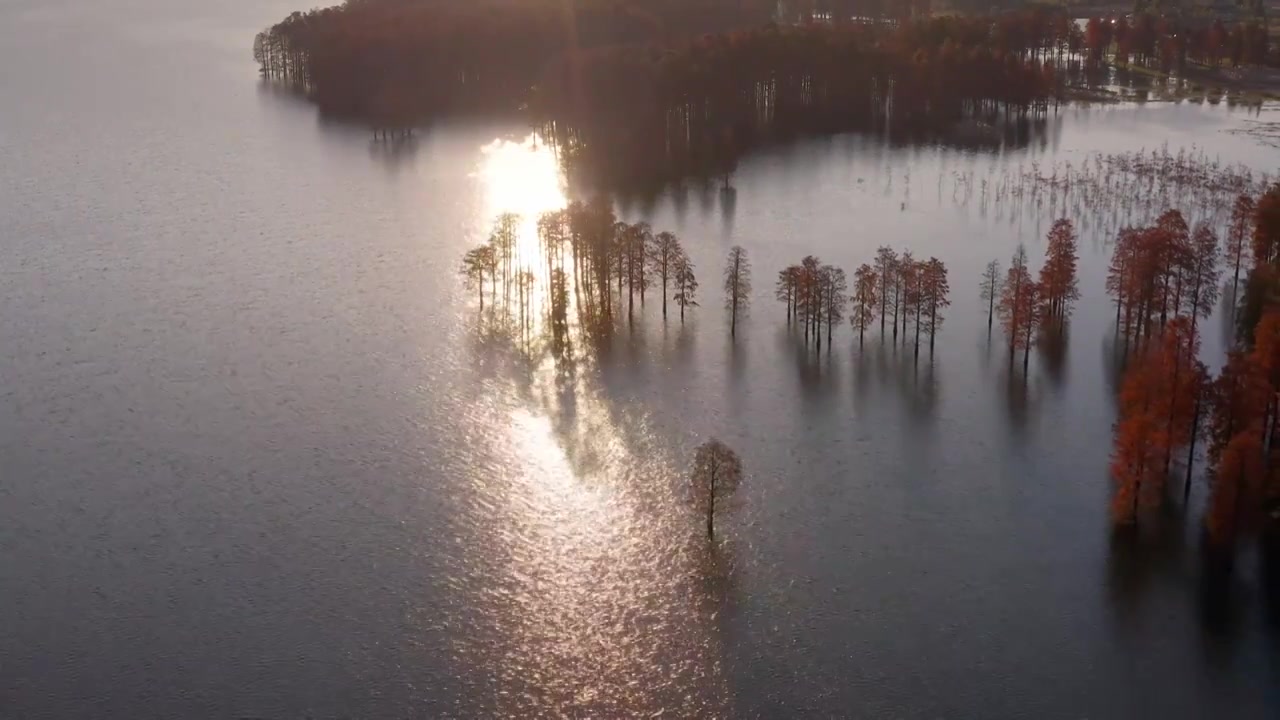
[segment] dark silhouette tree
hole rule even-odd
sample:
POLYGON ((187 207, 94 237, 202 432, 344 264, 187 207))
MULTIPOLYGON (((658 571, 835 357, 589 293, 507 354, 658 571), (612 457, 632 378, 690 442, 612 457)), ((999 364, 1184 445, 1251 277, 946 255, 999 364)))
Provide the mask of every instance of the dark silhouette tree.
MULTIPOLYGON (((819 281, 822 287, 823 317, 825 321, 828 347, 832 344, 832 328, 843 321, 845 307, 848 301, 848 284, 845 272, 840 268, 829 265, 823 265, 820 270, 819 281)), ((819 339, 819 349, 821 344, 819 339)))
POLYGON ((897 275, 898 258, 896 252, 888 247, 882 246, 877 250, 876 259, 879 282, 878 296, 879 300, 881 335, 887 337, 885 330, 886 320, 894 291, 897 275))
POLYGON ((1252 237, 1254 216, 1256 211, 1256 205, 1252 197, 1246 194, 1241 194, 1237 198, 1233 206, 1226 239, 1226 257, 1233 268, 1232 299, 1236 298, 1240 274, 1245 255, 1246 245, 1252 237))
POLYGON ((853 325, 858 330, 859 346, 863 344, 866 330, 873 321, 878 303, 879 281, 878 272, 868 264, 863 264, 855 272, 854 292, 852 298, 852 313, 850 319, 853 325))
POLYGON ((981 299, 988 303, 988 331, 991 332, 995 315, 996 303, 1001 293, 1001 268, 998 260, 991 260, 986 267, 980 285, 981 299))
POLYGON ((1273 266, 1280 260, 1280 183, 1269 188, 1257 202, 1255 210, 1253 238, 1253 259, 1256 266, 1273 266))
POLYGON ((649 248, 647 259, 653 273, 657 275, 661 284, 662 292, 662 312, 664 321, 667 317, 667 309, 668 289, 670 282, 674 278, 677 267, 681 259, 684 255, 684 251, 676 235, 670 232, 661 232, 655 236, 649 248))
POLYGON ((676 261, 674 275, 676 286, 676 292, 672 298, 680 308, 681 323, 685 321, 685 311, 687 307, 697 307, 696 294, 698 284, 691 261, 682 253, 676 261))
POLYGON ((705 516, 708 540, 714 540, 714 522, 717 506, 723 506, 739 487, 743 476, 742 461, 735 452, 719 440, 713 439, 704 443, 697 448, 690 477, 694 507, 705 516))
POLYGON ((746 251, 740 246, 735 246, 729 251, 724 272, 724 290, 726 294, 726 309, 730 310, 731 320, 731 336, 736 338, 736 328, 739 316, 747 311, 750 302, 751 282, 751 267, 746 251))
POLYGON ((795 319, 799 289, 799 281, 802 270, 800 266, 792 265, 778 272, 778 278, 775 288, 775 297, 781 302, 786 304, 788 325, 795 319))
MULTIPOLYGON (((925 331, 929 337, 930 356, 934 353, 936 337, 944 319, 941 311, 951 304, 949 297, 950 291, 945 264, 932 256, 921 268, 920 277, 921 296, 920 305, 925 314, 924 321, 925 331)), ((918 341, 915 353, 918 358, 918 341)))

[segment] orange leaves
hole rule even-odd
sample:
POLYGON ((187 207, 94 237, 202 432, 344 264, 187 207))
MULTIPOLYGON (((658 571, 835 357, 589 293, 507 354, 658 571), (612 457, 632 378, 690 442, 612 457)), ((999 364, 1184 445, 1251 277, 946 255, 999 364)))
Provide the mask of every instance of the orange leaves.
POLYGON ((1077 271, 1078 252, 1077 240, 1071 220, 1063 219, 1056 220, 1048 235, 1048 244, 1045 263, 1040 272, 1040 284, 1043 290, 1047 317, 1063 320, 1070 315, 1072 303, 1079 298, 1077 271))
POLYGON ((1206 523, 1210 538, 1215 544, 1225 544, 1231 542, 1242 528, 1252 523, 1256 516, 1257 500, 1263 477, 1263 448, 1259 431, 1249 431, 1236 434, 1225 448, 1219 461, 1213 483, 1206 523))
POLYGON ((1256 204, 1253 238, 1253 254, 1256 265, 1267 265, 1280 261, 1280 183, 1271 187, 1256 204))
POLYGON ((1140 508, 1158 505, 1166 483, 1172 451, 1191 442, 1199 401, 1207 388, 1207 373, 1201 364, 1194 360, 1199 348, 1199 340, 1188 318, 1177 318, 1169 323, 1161 337, 1160 344, 1133 358, 1124 378, 1120 398, 1120 418, 1116 426, 1111 471, 1116 487, 1112 509, 1113 519, 1119 524, 1137 523, 1140 508))

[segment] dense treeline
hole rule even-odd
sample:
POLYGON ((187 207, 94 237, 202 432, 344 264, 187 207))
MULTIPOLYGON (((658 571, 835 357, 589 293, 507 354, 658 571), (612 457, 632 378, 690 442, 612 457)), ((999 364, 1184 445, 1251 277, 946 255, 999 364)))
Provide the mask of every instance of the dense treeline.
POLYGON ((1151 227, 1125 228, 1118 236, 1106 288, 1116 300, 1116 326, 1131 354, 1122 387, 1111 471, 1117 483, 1112 511, 1118 525, 1138 525, 1142 508, 1157 505, 1165 499, 1173 459, 1186 452, 1182 492, 1184 503, 1190 493, 1198 440, 1207 448, 1210 495, 1204 529, 1212 547, 1227 550, 1248 531, 1257 530, 1280 505, 1280 311, 1280 185, 1276 185, 1257 200, 1242 195, 1234 205, 1223 244, 1208 225, 1189 229, 1178 210, 1166 211, 1151 227), (1233 277, 1228 284, 1234 297, 1241 268, 1248 271, 1247 287, 1239 301, 1232 297, 1242 335, 1215 379, 1199 358, 1199 321, 1209 315, 1216 303, 1223 266, 1233 277))
POLYGON ((293 15, 257 36, 253 50, 264 75, 304 89, 324 111, 366 121, 379 130, 406 131, 419 122, 451 112, 528 108, 532 121, 562 148, 569 163, 602 174, 657 179, 693 172, 724 172, 747 146, 778 137, 881 126, 935 128, 966 116, 1020 116, 1047 109, 1060 90, 1052 59, 1070 51, 1074 25, 1061 13, 1038 10, 995 17, 903 19, 840 18, 854 3, 830 17, 840 21, 777 24, 778 3, 764 0, 528 0, 433 0, 351 0, 342 6, 293 15))
POLYGON ((666 53, 640 46, 613 46, 559 58, 547 69, 529 105, 535 122, 567 157, 569 166, 598 179, 615 181, 660 180, 687 175, 728 174, 742 150, 780 138, 861 129, 929 130, 948 127, 965 117, 1016 118, 1048 110, 1062 89, 1050 55, 1038 43, 1051 41, 1052 35, 998 36, 991 19, 946 18, 910 23, 891 31, 869 24, 777 26, 706 37, 666 53))
POLYGON ((408 127, 419 121, 448 112, 514 109, 523 102, 545 64, 559 54, 615 44, 671 44, 691 36, 769 23, 776 5, 770 0, 431 0, 350 0, 339 6, 293 14, 257 36, 253 51, 264 75, 302 88, 327 112, 359 118, 383 129, 408 127))
POLYGON ((1270 48, 1266 23, 1253 19, 1227 24, 1220 18, 1188 16, 1180 17, 1142 12, 1129 17, 1091 18, 1086 24, 1083 40, 1087 58, 1096 63, 1110 57, 1120 64, 1133 63, 1165 70, 1185 70, 1188 60, 1215 67, 1229 62, 1233 67, 1248 65, 1276 64, 1276 58, 1270 48))

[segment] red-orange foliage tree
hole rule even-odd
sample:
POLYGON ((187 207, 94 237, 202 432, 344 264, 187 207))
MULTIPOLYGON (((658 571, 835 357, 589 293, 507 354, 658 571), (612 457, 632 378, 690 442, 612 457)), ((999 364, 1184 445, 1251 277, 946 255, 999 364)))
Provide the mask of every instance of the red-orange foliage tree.
POLYGON ((1078 253, 1077 238, 1070 220, 1064 218, 1056 221, 1048 234, 1047 241, 1046 259, 1040 273, 1040 285, 1043 291, 1045 307, 1045 320, 1063 322, 1069 317, 1073 302, 1079 298, 1077 271, 1078 253))
POLYGON ((1246 246, 1252 235, 1254 214, 1256 210, 1256 205, 1252 197, 1242 193, 1234 202, 1226 240, 1225 254, 1233 269, 1232 298, 1236 297, 1241 269, 1245 258, 1246 246))
POLYGON ((1025 247, 1019 245, 1013 257, 1000 293, 998 311, 1004 331, 1009 342, 1010 360, 1011 364, 1018 349, 1024 350, 1024 373, 1028 365, 1030 348, 1034 344, 1035 334, 1041 320, 1040 293, 1039 285, 1032 279, 1028 266, 1025 247))
POLYGON ((865 334, 867 329, 873 321, 877 304, 877 290, 879 278, 875 269, 868 264, 863 264, 855 272, 854 292, 852 299, 852 312, 850 319, 854 327, 858 330, 860 347, 863 343, 865 334))
POLYGON ((1280 184, 1276 184, 1266 191, 1256 204, 1252 247, 1254 264, 1258 266, 1272 265, 1280 260, 1280 184))

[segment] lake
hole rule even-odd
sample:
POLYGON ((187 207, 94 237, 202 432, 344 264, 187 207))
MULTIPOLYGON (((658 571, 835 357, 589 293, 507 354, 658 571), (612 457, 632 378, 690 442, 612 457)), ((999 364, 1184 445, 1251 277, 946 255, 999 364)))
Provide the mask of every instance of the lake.
MULTIPOLYGON (((369 131, 323 121, 308 104, 259 82, 249 51, 254 33, 296 8, 296 1, 2 0, 0 13, 0 371, 0 716, 18 718, 584 717, 1273 718, 1280 712, 1280 637, 1253 551, 1241 555, 1225 602, 1205 603, 1196 531, 1206 487, 1200 475, 1180 530, 1122 549, 1109 536, 1107 467, 1115 410, 1114 309, 1104 292, 1109 221, 1081 224, 1081 298, 1064 344, 1035 350, 1026 379, 1010 367, 999 329, 989 339, 978 286, 982 266, 1024 243, 1037 270, 1056 209, 1049 204, 982 202, 980 183, 1110 153, 1166 147, 1274 173, 1280 151, 1241 132, 1274 111, 1202 103, 1066 107, 1018 142, 903 144, 850 135, 765 148, 742 161, 730 193, 692 183, 650 198, 619 198, 618 215, 678 233, 700 272, 702 306, 664 323, 655 297, 600 345, 581 343, 566 357, 521 345, 483 321, 457 273, 462 253, 485 239, 498 212, 539 213, 586 189, 563 187, 553 153, 517 124, 455 121, 421 131, 411 144, 372 143, 369 131), (851 272, 884 244, 948 263, 953 300, 932 361, 871 338, 861 351, 846 324, 820 353, 802 348, 772 295, 776 271, 812 253, 851 272), (716 435, 740 452, 748 474, 712 548, 684 500, 682 483, 696 445, 716 435), (756 268, 752 308, 731 341, 718 280, 726 251, 739 243, 756 268)), ((1230 337, 1229 309, 1205 322, 1204 358, 1216 366, 1230 337)))

